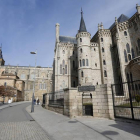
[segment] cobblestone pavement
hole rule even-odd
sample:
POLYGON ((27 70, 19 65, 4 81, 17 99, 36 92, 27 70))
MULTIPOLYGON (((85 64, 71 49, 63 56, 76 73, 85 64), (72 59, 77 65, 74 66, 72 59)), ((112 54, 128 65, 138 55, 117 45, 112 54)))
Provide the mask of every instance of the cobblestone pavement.
POLYGON ((24 122, 8 122, 0 123, 0 140, 49 140, 49 139, 46 133, 37 123, 33 121, 29 122, 30 121, 26 121, 24 122))

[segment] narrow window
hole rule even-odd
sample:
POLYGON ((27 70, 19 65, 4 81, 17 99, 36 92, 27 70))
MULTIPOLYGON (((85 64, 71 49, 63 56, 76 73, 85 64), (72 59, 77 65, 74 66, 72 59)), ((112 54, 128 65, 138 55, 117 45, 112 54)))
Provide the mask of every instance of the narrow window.
POLYGON ((86 66, 90 65, 88 63, 88 59, 86 59, 86 66))
POLYGON ((131 83, 133 81, 133 77, 132 73, 130 73, 130 77, 131 83))
POLYGON ((60 74, 62 74, 62 65, 60 65, 60 74))
POLYGON ((104 48, 102 46, 102 52, 104 52, 104 48))
POLYGON ((65 54, 65 51, 63 49, 63 54, 65 54))
POLYGON ((136 48, 137 56, 139 56, 139 51, 137 46, 136 48))
POLYGON ((96 68, 97 67, 97 63, 95 63, 96 68))
POLYGON ((82 65, 82 63, 80 59, 80 68, 82 65))
POLYGON ((65 67, 65 61, 63 59, 63 67, 65 67))
POLYGON ((75 61, 73 61, 73 68, 75 68, 75 61))
POLYGON ((80 42, 82 42, 82 38, 80 38, 80 42))
POLYGON ((67 74, 67 65, 65 65, 65 74, 67 74))
POLYGON ((104 77, 107 77, 107 73, 105 69, 104 72, 104 77))
POLYGON ((84 74, 82 70, 81 75, 81 77, 84 77, 84 74))
POLYGON ((95 47, 94 50, 95 51, 96 51, 95 47))
POLYGON ((130 53, 130 47, 128 43, 126 45, 127 53, 130 53))
POLYGON ((101 42, 103 42, 103 38, 101 38, 101 42))
POLYGON ((73 83, 73 87, 76 87, 75 82, 74 80, 73 83))
POLYGON ((127 82, 130 82, 129 74, 127 72, 127 82))
POLYGON ((135 85, 135 89, 138 90, 138 87, 136 83, 135 85))
POLYGON ((104 59, 103 61, 103 65, 106 65, 106 61, 104 59))
POLYGON ((135 57, 134 50, 132 47, 131 51, 132 55, 132 59, 136 58, 135 57))
POLYGON ((124 36, 127 36, 127 32, 125 30, 124 32, 124 36))
POLYGON ((140 39, 137 40, 138 47, 140 50, 140 39))
POLYGON ((83 66, 85 66, 85 59, 83 59, 82 62, 83 62, 83 66))
POLYGON ((128 56, 129 62, 131 59, 131 55, 129 53, 128 56))
POLYGON ((63 76, 65 73, 65 69, 63 67, 63 76))
POLYGON ((126 50, 124 48, 124 52, 125 62, 128 62, 126 50))
POLYGON ((80 50, 81 54, 82 52, 82 47, 80 50))
POLYGON ((73 54, 74 56, 74 52, 73 50, 73 54))

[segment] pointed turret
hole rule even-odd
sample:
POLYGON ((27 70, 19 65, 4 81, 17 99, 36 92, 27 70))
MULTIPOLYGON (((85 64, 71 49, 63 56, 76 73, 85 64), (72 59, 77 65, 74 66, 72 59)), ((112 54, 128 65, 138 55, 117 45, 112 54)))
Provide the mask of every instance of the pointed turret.
POLYGON ((81 7, 81 20, 80 25, 79 32, 87 32, 85 24, 83 17, 83 12, 81 7))
POLYGON ((2 47, 0 47, 0 66, 4 65, 5 63, 4 59, 3 58, 2 51, 2 47))

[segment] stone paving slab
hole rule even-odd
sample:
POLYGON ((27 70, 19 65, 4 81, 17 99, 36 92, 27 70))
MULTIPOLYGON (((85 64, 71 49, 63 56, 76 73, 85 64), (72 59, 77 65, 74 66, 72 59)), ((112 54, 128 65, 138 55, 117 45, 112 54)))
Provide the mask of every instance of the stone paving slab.
POLYGON ((26 107, 28 108, 26 109, 38 124, 48 133, 50 138, 52 138, 56 140, 101 140, 140 140, 140 125, 138 125, 130 123, 120 122, 112 120, 95 118, 91 117, 79 117, 72 119, 71 119, 67 117, 45 109, 40 106, 35 106, 35 111, 34 113, 30 113, 30 107, 26 107))
POLYGON ((29 122, 31 121, 26 121, 24 122, 8 122, 0 123, 0 140, 50 140, 47 135, 46 132, 35 122, 33 121, 29 122))

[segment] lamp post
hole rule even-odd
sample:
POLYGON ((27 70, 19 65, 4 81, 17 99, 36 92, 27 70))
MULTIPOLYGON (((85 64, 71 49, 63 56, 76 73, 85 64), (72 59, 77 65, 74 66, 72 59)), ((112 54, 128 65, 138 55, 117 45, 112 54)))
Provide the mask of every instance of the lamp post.
MULTIPOLYGON (((35 76, 36 64, 36 55, 35 56, 35 63, 34 76, 33 89, 32 101, 31 108, 31 113, 34 112, 34 99, 35 87, 35 76)), ((35 54, 37 54, 37 50, 36 52, 30 52, 30 54, 35 54)))

